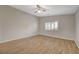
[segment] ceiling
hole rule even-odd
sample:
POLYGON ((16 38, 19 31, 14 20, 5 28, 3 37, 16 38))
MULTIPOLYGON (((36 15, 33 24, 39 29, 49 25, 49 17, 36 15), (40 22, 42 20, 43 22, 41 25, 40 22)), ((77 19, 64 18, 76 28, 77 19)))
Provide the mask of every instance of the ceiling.
POLYGON ((47 10, 45 11, 47 12, 39 13, 34 13, 36 9, 36 5, 11 5, 11 7, 15 8, 30 14, 40 17, 48 16, 59 15, 72 14, 74 14, 77 10, 79 6, 77 5, 39 5, 47 10))

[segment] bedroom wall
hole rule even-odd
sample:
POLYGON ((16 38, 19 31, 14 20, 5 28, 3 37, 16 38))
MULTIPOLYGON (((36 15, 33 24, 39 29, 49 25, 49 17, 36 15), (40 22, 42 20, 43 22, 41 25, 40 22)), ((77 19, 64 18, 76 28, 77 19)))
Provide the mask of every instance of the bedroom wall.
POLYGON ((53 16, 43 17, 39 18, 39 27, 40 31, 39 29, 39 34, 46 35, 54 37, 67 39, 72 40, 76 39, 75 38, 75 25, 73 24, 75 24, 74 20, 75 22, 74 15, 70 14, 72 15, 67 15, 53 16), (58 21, 58 30, 49 30, 51 31, 45 30, 45 22, 52 22, 53 21, 58 21))
POLYGON ((2 38, 2 23, 1 25, 2 21, 0 16, 0 41, 2 38))
POLYGON ((75 41, 78 47, 79 47, 79 9, 78 9, 75 15, 75 17, 76 23, 75 21, 76 25, 76 40, 75 41))
POLYGON ((3 10, 2 9, 1 10, 2 6, 0 6, 0 41, 4 40, 3 39, 3 31, 2 31, 3 19, 3 17, 4 19, 3 14, 6 14, 4 12, 2 13, 3 10))
POLYGON ((37 34, 37 24, 38 26, 37 18, 33 16, 22 11, 20 11, 14 8, 7 6, 0 6, 0 15, 2 15, 2 21, 3 19, 2 27, 3 35, 3 39, 0 39, 0 42, 3 42, 12 40, 26 37, 32 36, 37 34))

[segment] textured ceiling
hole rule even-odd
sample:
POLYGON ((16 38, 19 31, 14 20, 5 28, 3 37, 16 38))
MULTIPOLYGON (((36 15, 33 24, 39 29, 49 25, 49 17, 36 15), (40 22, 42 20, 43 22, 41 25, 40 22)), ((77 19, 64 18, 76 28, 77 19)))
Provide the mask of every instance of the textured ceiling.
POLYGON ((11 7, 15 8, 30 14, 40 17, 47 16, 60 15, 70 14, 74 14, 77 10, 78 9, 78 5, 42 5, 40 6, 47 9, 47 11, 46 12, 40 13, 34 13, 36 9, 36 6, 34 5, 11 5, 11 7))

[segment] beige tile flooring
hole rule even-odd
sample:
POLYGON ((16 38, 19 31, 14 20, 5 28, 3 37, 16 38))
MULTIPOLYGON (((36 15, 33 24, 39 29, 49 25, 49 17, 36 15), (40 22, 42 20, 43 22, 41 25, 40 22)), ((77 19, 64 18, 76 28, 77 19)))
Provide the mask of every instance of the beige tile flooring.
POLYGON ((36 35, 38 36, 35 36, 27 38, 20 39, 8 42, 0 44, 0 53, 9 54, 17 54, 15 53, 20 54, 24 54, 22 53, 27 54, 68 54, 75 53, 76 54, 77 53, 78 55, 79 51, 79 50, 76 45, 74 41, 62 39, 60 39, 52 37, 45 36, 41 35, 36 35))

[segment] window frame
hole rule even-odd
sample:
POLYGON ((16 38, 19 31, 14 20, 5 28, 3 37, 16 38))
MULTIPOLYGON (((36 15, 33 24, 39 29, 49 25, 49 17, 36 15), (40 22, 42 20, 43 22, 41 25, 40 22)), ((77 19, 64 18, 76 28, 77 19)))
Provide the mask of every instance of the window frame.
POLYGON ((53 21, 51 22, 45 22, 45 30, 58 30, 58 21, 53 21))

